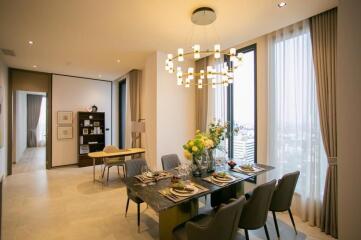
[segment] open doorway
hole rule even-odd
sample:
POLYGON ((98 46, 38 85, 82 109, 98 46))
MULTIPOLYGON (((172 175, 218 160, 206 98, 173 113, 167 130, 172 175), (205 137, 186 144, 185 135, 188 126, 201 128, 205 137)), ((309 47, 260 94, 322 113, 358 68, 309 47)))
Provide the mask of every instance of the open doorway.
POLYGON ((14 105, 15 111, 14 117, 15 127, 15 155, 13 159, 13 174, 42 170, 46 170, 46 92, 17 91, 15 93, 14 105))

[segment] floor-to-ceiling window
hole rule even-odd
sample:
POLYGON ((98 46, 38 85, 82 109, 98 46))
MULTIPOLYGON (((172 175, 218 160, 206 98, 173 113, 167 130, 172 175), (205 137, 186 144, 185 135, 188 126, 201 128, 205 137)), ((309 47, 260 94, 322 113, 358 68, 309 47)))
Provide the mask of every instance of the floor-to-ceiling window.
POLYGON ((234 158, 241 159, 242 161, 252 163, 257 162, 257 139, 256 92, 256 44, 240 49, 237 51, 243 53, 243 59, 241 64, 234 72, 234 83, 229 85, 227 97, 228 114, 227 118, 230 123, 230 128, 239 127, 240 130, 238 134, 230 137, 228 146, 229 154, 228 152, 229 157, 234 158))

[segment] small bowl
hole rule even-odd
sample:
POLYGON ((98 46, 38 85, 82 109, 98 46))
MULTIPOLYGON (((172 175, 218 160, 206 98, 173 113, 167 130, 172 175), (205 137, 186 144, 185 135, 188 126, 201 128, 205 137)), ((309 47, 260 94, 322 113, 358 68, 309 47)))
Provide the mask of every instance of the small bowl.
POLYGON ((231 170, 232 169, 237 165, 235 162, 231 161, 229 162, 228 163, 228 164, 231 170))

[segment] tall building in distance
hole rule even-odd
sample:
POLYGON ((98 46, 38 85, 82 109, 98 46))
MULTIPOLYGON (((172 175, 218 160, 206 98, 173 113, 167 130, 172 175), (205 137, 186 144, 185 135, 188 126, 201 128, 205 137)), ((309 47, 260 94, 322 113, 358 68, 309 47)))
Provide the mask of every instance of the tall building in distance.
POLYGON ((254 129, 252 128, 241 127, 241 129, 238 135, 234 137, 234 158, 239 159, 245 162, 252 163, 254 163, 255 159, 255 144, 254 133, 254 129))

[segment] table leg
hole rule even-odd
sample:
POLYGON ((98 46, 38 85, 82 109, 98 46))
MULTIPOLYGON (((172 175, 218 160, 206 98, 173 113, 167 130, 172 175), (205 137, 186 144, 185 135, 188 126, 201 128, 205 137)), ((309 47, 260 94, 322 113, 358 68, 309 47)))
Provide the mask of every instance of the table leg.
POLYGON ((95 176, 95 166, 96 160, 97 159, 93 158, 93 181, 94 183, 96 179, 95 176))
POLYGON ((198 199, 193 199, 189 201, 179 205, 177 205, 171 208, 160 212, 159 215, 159 239, 162 240, 166 240, 173 239, 172 234, 173 229, 180 224, 190 219, 198 214, 198 199))

